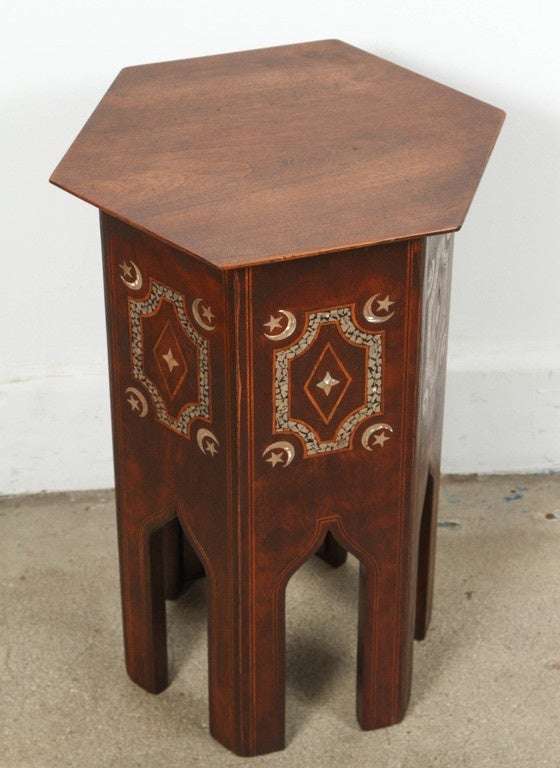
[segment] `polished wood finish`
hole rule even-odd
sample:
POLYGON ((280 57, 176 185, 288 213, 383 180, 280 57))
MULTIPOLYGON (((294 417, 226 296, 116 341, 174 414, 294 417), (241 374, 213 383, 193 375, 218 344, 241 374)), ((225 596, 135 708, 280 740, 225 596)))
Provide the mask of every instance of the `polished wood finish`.
POLYGON ((462 223, 503 120, 502 111, 339 41, 319 42, 128 68, 121 72, 54 173, 52 182, 115 216, 217 266, 227 268, 380 243, 458 229, 462 223))
POLYGON ((292 574, 314 553, 335 568, 343 565, 349 551, 360 560, 357 686, 357 717, 364 730, 392 725, 404 716, 410 693, 413 639, 425 637, 431 614, 453 229, 461 224, 504 117, 499 110, 337 41, 322 42, 124 69, 52 176, 53 182, 100 207, 107 312, 125 653, 128 673, 141 687, 156 694, 168 685, 165 600, 177 597, 186 580, 206 575, 209 583, 208 625, 210 729, 215 738, 239 755, 264 754, 284 747, 285 649, 285 589, 292 574))
MULTIPOLYGON (((211 732, 238 754, 252 755, 282 748, 284 741, 284 594, 289 577, 316 551, 331 565, 341 565, 350 550, 361 562, 358 686, 358 718, 364 729, 388 725, 402 719, 409 695, 412 634, 408 617, 415 611, 415 563, 422 507, 413 509, 413 478, 421 301, 423 242, 418 240, 221 273, 203 264, 115 219, 102 215, 111 363, 124 619, 128 674, 146 689, 157 693, 167 685, 164 602, 166 581, 160 580, 166 532, 170 537, 171 567, 180 568, 174 524, 177 518, 210 581, 209 628, 211 732), (368 414, 345 449, 307 456, 304 444, 287 431, 281 437, 292 440, 296 454, 289 466, 268 462, 266 449, 274 440, 274 359, 289 342, 268 339, 266 323, 279 307, 289 307, 301 324, 309 311, 351 306, 357 325, 367 330, 368 323, 360 310, 372 294, 388 294, 398 308, 384 331, 373 330, 383 338, 383 410, 374 415, 393 430, 386 444, 365 450, 360 439, 373 420, 368 414), (139 294, 144 300, 153 281, 174 288, 189 308, 202 292, 215 314, 215 328, 204 333, 209 342, 212 402, 212 419, 194 420, 190 439, 157 421, 151 409, 144 418, 130 405, 127 390, 140 385, 131 372, 130 306, 137 293, 122 282, 120 264, 134 262, 146 280, 139 294), (193 436, 199 426, 210 426, 220 443, 216 455, 203 454, 193 436)), ((324 371, 315 364, 324 349, 334 345, 339 358, 348 353, 327 322, 325 331, 302 357, 305 373, 321 381, 324 371)), ((164 315, 156 332, 145 332, 145 357, 152 352, 146 340, 158 338, 169 319, 164 315)), ((367 383, 362 368, 346 366, 362 387, 367 383)), ((167 597, 177 593, 168 573, 167 597)), ((309 422, 317 414, 308 400, 309 422)), ((294 386, 302 388, 293 365, 294 386)), ((345 415, 344 397, 338 408, 345 415)))

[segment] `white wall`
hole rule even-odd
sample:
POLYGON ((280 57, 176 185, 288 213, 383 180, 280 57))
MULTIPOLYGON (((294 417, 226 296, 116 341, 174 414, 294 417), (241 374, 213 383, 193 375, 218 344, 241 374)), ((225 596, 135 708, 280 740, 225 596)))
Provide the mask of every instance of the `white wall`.
POLYGON ((560 50, 554 0, 526 4, 518 0, 379 0, 296 0, 208 0, 203 4, 178 0, 50 0, 3 0, 0 16, 1 105, 0 110, 2 265, 0 280, 0 493, 105 487, 113 484, 99 243, 96 210, 47 184, 49 175, 119 70, 128 65, 317 39, 337 37, 506 109, 508 118, 462 232, 456 236, 443 469, 454 472, 541 471, 560 468, 559 252, 560 104, 560 50))

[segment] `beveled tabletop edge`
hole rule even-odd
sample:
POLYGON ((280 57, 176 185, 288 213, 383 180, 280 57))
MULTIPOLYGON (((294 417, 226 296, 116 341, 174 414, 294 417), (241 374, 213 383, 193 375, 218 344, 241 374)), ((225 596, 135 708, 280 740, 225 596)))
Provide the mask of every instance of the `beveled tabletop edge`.
POLYGON ((332 247, 295 253, 282 252, 277 255, 267 255, 260 259, 253 259, 233 258, 226 263, 215 260, 208 256, 202 256, 193 251, 181 246, 153 231, 90 201, 85 197, 75 193, 57 182, 51 177, 48 181, 58 188, 71 194, 98 209, 100 213, 106 214, 146 234, 188 256, 192 257, 221 272, 229 271, 298 259, 310 258, 331 253, 345 252, 373 247, 385 244, 421 239, 435 235, 459 231, 463 225, 454 226, 422 232, 411 233, 401 236, 365 242, 333 245, 332 247))

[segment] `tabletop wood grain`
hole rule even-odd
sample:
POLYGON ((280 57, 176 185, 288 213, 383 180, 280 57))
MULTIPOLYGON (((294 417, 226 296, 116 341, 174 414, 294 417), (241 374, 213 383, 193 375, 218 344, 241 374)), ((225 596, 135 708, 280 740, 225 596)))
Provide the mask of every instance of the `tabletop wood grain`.
POLYGON ((120 73, 51 177, 52 182, 112 215, 222 269, 359 247, 458 229, 462 223, 505 116, 503 111, 339 41, 317 42, 126 68, 120 73))

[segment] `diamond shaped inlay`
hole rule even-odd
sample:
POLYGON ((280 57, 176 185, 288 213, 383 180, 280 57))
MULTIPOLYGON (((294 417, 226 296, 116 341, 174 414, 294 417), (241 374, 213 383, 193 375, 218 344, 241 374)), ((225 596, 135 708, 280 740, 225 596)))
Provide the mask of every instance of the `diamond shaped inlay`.
POLYGON ((188 369, 178 341, 175 333, 169 322, 167 322, 153 350, 164 384, 168 391, 169 395, 173 398, 177 392, 184 380, 188 369))
POLYGON ((166 362, 169 367, 169 368, 170 373, 173 369, 173 368, 179 366, 179 363, 174 359, 173 354, 171 348, 170 348, 166 354, 162 356, 163 358, 166 362))
POLYGON ((328 370, 324 377, 316 386, 324 391, 325 395, 329 396, 333 387, 337 386, 340 382, 336 379, 332 377, 328 370))
POLYGON ((352 378, 336 354, 330 342, 328 342, 321 353, 306 382, 304 388, 307 395, 325 423, 329 423, 351 382, 352 378))

